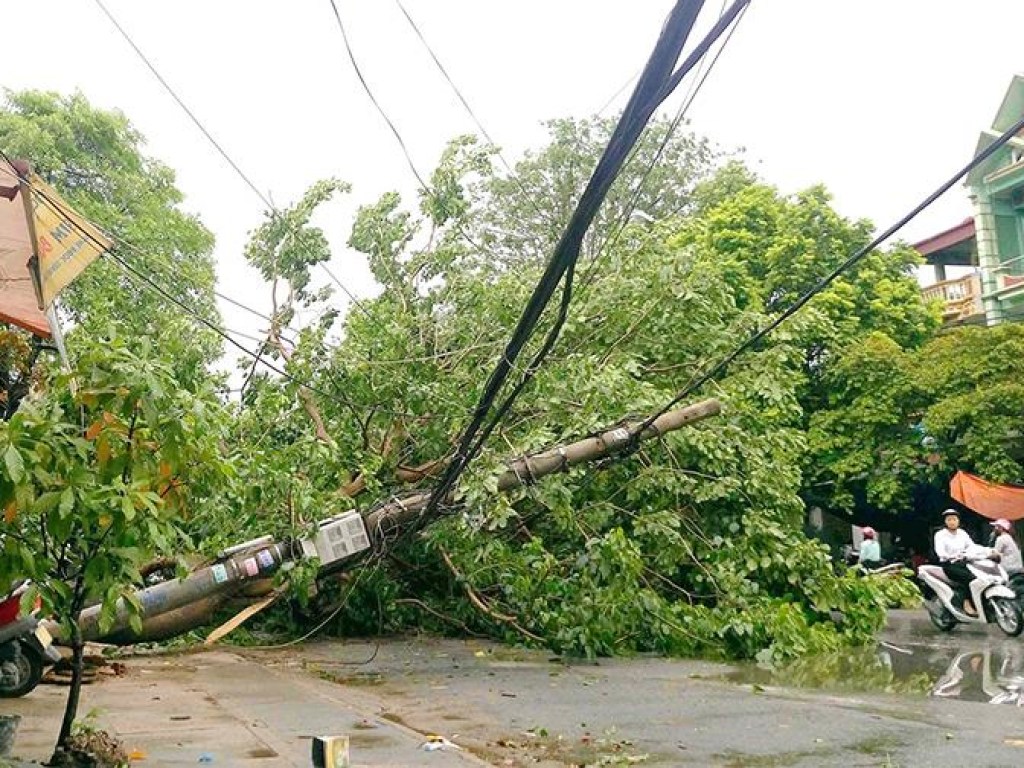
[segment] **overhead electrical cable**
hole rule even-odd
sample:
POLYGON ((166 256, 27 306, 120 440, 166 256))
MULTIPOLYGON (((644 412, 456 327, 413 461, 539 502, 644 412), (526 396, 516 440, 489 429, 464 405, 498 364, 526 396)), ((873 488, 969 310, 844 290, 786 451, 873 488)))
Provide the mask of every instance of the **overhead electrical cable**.
MULTIPOLYGON (((428 53, 436 66, 484 138, 494 147, 499 147, 482 123, 460 90, 451 77, 435 52, 420 30, 418 26, 405 7, 401 0, 395 0, 396 4, 405 18, 428 53)), ((498 149, 498 155, 507 170, 511 173, 512 168, 498 149)))
MULTIPOLYGON (((458 86, 444 67, 412 16, 400 0, 394 0, 399 9, 418 37, 443 78, 452 89, 481 134, 494 149, 513 183, 518 187, 520 192, 530 206, 542 219, 545 215, 537 201, 537 196, 531 194, 506 158, 497 142, 487 131, 458 86)), ((459 230, 463 237, 476 248, 475 243, 467 237, 465 232, 460 225, 459 230)))
MULTIPOLYGON (((582 288, 587 288, 596 276, 597 263, 605 253, 616 245, 635 211, 648 179, 662 157, 674 135, 735 32, 742 20, 749 5, 744 5, 734 17, 736 21, 729 29, 706 69, 703 66, 708 51, 706 50, 700 60, 700 64, 693 80, 651 161, 647 165, 616 228, 596 250, 587 267, 587 271, 581 279, 582 288)), ((724 2, 718 18, 725 18, 726 6, 724 2)))
POLYGON ((348 34, 335 0, 329 0, 350 62, 357 77, 369 99, 389 128, 399 145, 408 165, 420 186, 425 191, 430 189, 419 172, 404 140, 397 128, 383 108, 377 99, 364 76, 352 49, 348 34))
MULTIPOLYGON (((558 335, 566 320, 572 295, 575 272, 575 263, 566 276, 559 313, 542 347, 528 366, 522 378, 506 398, 496 410, 489 425, 483 429, 470 450, 470 457, 475 456, 482 448, 484 443, 506 414, 517 397, 527 385, 553 347, 558 335)), ((706 54, 714 40, 706 38, 697 46, 696 51, 704 50, 704 54, 699 56, 691 55, 683 65, 691 68, 697 63, 702 63, 706 54)), ((715 27, 708 34, 717 36, 721 35, 721 28, 715 27)), ((665 148, 674 126, 667 135, 659 152, 665 148)), ((747 6, 748 2, 737 2, 736 6, 742 6, 741 13, 747 6)), ((691 87, 683 103, 696 91, 691 87)), ((723 8, 719 15, 720 20, 724 15, 725 7, 723 2, 723 8)), ((731 27, 730 35, 735 28, 731 27)))
MULTIPOLYGON (((46 191, 32 185, 31 180, 19 174, 19 180, 31 187, 35 197, 55 214, 66 221, 84 238, 100 249, 106 251, 106 255, 118 265, 136 282, 147 287, 175 305, 187 315, 272 371, 300 386, 334 401, 340 402, 338 398, 305 382, 270 362, 258 352, 252 351, 236 340, 224 329, 204 316, 192 307, 125 260, 113 250, 107 250, 105 244, 96 239, 94 235, 74 218, 65 216, 62 208, 49 198, 46 191)), ((6 154, 0 151, 0 156, 10 162, 6 154)))
POLYGON ((989 146, 943 183, 910 211, 867 244, 859 249, 809 289, 766 326, 754 333, 710 369, 696 377, 667 403, 632 431, 633 442, 661 416, 702 386, 724 372, 733 361, 764 339, 807 304, 812 298, 826 289, 841 275, 855 265, 915 218, 974 169, 1024 129, 1024 116, 989 146))
MULTIPOLYGON (((366 80, 355 56, 346 28, 335 0, 329 0, 349 60, 358 79, 369 99, 396 139, 410 169, 416 179, 422 193, 428 196, 432 194, 432 190, 417 169, 407 145, 394 123, 383 108, 366 80)), ((480 246, 465 230, 457 218, 453 217, 451 221, 461 237, 475 249, 481 250, 480 246)))
MULTIPOLYGON (((232 158, 171 86, 101 0, 93 0, 166 91, 181 108, 209 142, 253 193, 258 197, 274 217, 281 218, 281 212, 273 203, 269 196, 260 190, 250 178, 232 158)), ((326 265, 318 263, 360 311, 367 312, 352 292, 327 269, 326 265)))
POLYGON ((631 75, 604 104, 595 114, 600 117, 611 105, 628 87, 638 76, 642 70, 638 70, 631 75))
MULTIPOLYGON (((566 308, 575 267, 583 238, 616 176, 654 111, 671 92, 665 84, 682 78, 684 67, 691 68, 716 38, 705 38, 678 69, 673 70, 703 5, 703 0, 678 0, 669 15, 648 61, 558 245, 519 320, 505 351, 486 383, 471 420, 460 438, 456 452, 436 486, 420 520, 428 520, 446 498, 456 482, 498 421, 488 417, 516 361, 535 330, 554 292, 564 280, 562 308, 566 308)), ((564 312, 560 312, 539 354, 527 369, 528 375, 550 350, 564 321, 564 312)), ((521 382, 498 410, 498 418, 506 413, 526 382, 521 382)), ((738 0, 737 6, 745 6, 750 0, 738 0)), ((715 30, 724 31, 724 25, 717 24, 715 30)))
MULTIPOLYGON (((176 279, 185 281, 197 289, 202 290, 208 289, 179 271, 174 265, 158 256, 151 251, 144 249, 121 237, 117 237, 100 227, 96 227, 107 237, 120 248, 143 258, 155 264, 175 272, 176 279)), ((273 319, 268 315, 237 300, 219 291, 215 288, 210 288, 210 292, 216 297, 265 321, 272 323, 273 319)), ((29 179, 19 176, 19 179, 27 185, 37 194, 44 197, 40 190, 33 185, 29 179)), ((12 159, 4 150, 0 148, 0 156, 10 164, 12 159)), ((298 335, 299 330, 286 325, 280 325, 282 329, 298 335)), ((51 210, 56 210, 52 204, 47 201, 51 210)))
MULTIPOLYGON (((301 387, 346 407, 348 404, 331 394, 297 377, 267 360, 261 353, 250 349, 233 338, 221 328, 201 315, 157 283, 149 276, 136 269, 114 252, 110 252, 111 259, 126 271, 135 281, 144 285, 177 306, 189 316, 224 339, 233 346, 271 371, 301 387)), ((266 343, 264 339, 260 343, 266 343)))
POLYGON ((165 79, 101 0, 93 0, 96 4, 167 92, 188 116, 194 124, 228 164, 243 181, 264 203, 270 209, 275 208, 268 198, 244 172, 203 124, 165 79))

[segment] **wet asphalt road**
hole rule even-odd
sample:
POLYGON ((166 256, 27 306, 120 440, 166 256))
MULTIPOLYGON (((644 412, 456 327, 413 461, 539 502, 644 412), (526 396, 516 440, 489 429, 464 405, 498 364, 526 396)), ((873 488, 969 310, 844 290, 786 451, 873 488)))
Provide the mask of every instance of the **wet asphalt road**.
MULTIPOLYGON (((248 656, 270 666, 298 667, 338 683, 347 699, 385 719, 422 733, 441 733, 493 765, 866 766, 1024 766, 1024 639, 1006 639, 993 627, 959 627, 949 635, 932 628, 924 611, 894 612, 879 646, 828 658, 808 659, 779 672, 696 661, 643 658, 567 663, 542 652, 511 649, 485 642, 427 639, 387 641, 381 644, 321 642, 287 653, 252 653, 248 656)), ((437 765, 445 765, 445 755, 437 754, 437 765)))

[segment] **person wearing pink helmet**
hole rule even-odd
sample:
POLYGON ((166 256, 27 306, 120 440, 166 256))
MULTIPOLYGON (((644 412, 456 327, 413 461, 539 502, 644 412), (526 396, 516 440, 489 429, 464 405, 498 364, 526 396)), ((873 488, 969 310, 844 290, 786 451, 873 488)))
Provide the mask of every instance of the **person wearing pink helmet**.
POLYGON ((1022 559, 1021 551, 1011 533, 1012 529, 1011 523, 1005 519, 998 519, 992 522, 994 540, 991 547, 1000 554, 1000 561, 1006 570, 1010 574, 1024 570, 1024 563, 1022 559))
POLYGON ((876 531, 871 526, 865 526, 862 530, 863 539, 859 551, 858 562, 865 568, 877 568, 881 566, 881 556, 880 545, 877 539, 876 531))

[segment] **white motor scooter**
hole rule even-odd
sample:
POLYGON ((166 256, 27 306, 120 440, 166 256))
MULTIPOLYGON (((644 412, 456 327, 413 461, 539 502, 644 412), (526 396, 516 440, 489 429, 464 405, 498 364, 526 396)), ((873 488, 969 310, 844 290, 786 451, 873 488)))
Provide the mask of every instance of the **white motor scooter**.
POLYGON ((931 692, 932 696, 958 698, 966 700, 986 701, 993 704, 1008 704, 1024 708, 1024 677, 1020 673, 1020 663, 1010 655, 1005 653, 997 671, 993 673, 993 662, 998 661, 999 650, 982 647, 957 654, 945 672, 936 682, 931 692), (980 674, 980 691, 974 686, 980 674))
POLYGON ((932 623, 941 631, 951 631, 957 624, 994 623, 1006 634, 1014 637, 1020 635, 1024 627, 1024 620, 1014 592, 1008 585, 1009 580, 1006 572, 998 563, 986 558, 964 561, 974 578, 969 585, 971 600, 977 610, 977 615, 971 615, 963 611, 955 597, 955 588, 941 567, 936 565, 921 565, 918 570, 918 578, 933 591, 935 597, 924 600, 932 623))

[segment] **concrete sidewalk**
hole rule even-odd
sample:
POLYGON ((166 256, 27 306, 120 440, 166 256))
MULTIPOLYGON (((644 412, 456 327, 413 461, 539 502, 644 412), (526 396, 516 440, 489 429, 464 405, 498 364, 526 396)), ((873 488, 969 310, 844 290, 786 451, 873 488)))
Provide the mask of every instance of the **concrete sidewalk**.
MULTIPOLYGON (((83 688, 80 717, 97 710, 97 723, 122 739, 127 749, 145 753, 141 766, 195 766, 209 759, 212 766, 257 766, 267 768, 310 766, 311 738, 317 735, 349 735, 353 766, 454 766, 487 765, 465 752, 427 752, 420 748, 425 736, 381 717, 379 711, 363 702, 361 710, 345 698, 344 688, 293 669, 268 667, 222 650, 187 655, 130 659, 126 676, 104 678, 83 688)), ((61 720, 67 688, 43 684, 27 697, 3 702, 3 712, 23 715, 14 751, 19 758, 42 761, 50 757, 61 720)))

